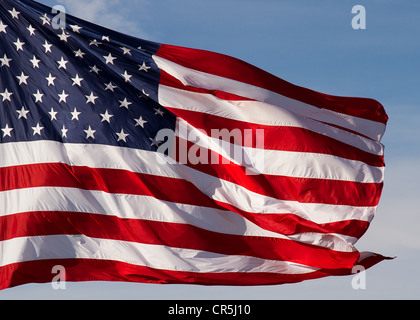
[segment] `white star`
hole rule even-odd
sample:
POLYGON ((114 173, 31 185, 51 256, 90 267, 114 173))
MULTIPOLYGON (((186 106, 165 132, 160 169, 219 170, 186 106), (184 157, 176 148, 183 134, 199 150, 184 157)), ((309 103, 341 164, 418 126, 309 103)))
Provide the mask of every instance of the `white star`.
POLYGON ((35 35, 35 31, 36 29, 31 26, 33 25, 28 25, 30 26, 26 29, 29 31, 30 35, 31 36, 35 35))
POLYGON ((79 120, 79 118, 78 118, 81 113, 80 111, 79 113, 75 107, 73 112, 71 112, 72 116, 72 119, 70 120, 79 120))
POLYGON ((32 60, 29 61, 33 64, 33 68, 39 68, 39 62, 42 60, 38 60, 35 56, 35 54, 32 59, 32 60))
POLYGON ((2 32, 6 34, 7 34, 6 28, 9 26, 2 23, 4 22, 0 21, 0 33, 2 33, 2 32))
POLYGON ((53 77, 50 72, 48 77, 46 77, 46 78, 48 82, 48 86, 52 85, 55 86, 54 81, 56 78, 57 77, 53 77))
POLYGON ((18 110, 16 111, 19 115, 18 119, 22 118, 22 117, 26 119, 27 119, 27 115, 30 111, 25 109, 23 105, 21 109, 22 110, 18 110))
POLYGON ((27 84, 27 80, 29 77, 30 76, 26 76, 23 72, 24 71, 22 71, 20 76, 16 76, 17 79, 19 79, 19 85, 24 84, 28 85, 27 84))
POLYGON ((100 42, 99 42, 95 39, 91 41, 89 45, 89 46, 94 45, 95 45, 97 48, 99 44, 103 44, 100 42))
POLYGON ((38 122, 36 127, 32 127, 33 131, 34 131, 33 135, 37 134, 40 135, 41 135, 41 130, 45 127, 41 127, 39 123, 40 122, 38 122))
POLYGON ((142 95, 148 97, 149 97, 150 94, 146 93, 144 89, 142 89, 142 95))
POLYGON ((114 62, 113 61, 118 58, 112 56, 110 52, 108 56, 102 56, 105 58, 106 64, 111 63, 113 66, 114 64, 114 62))
POLYGON ((148 69, 152 68, 147 66, 146 65, 144 61, 142 65, 139 65, 140 69, 139 67, 139 71, 144 71, 148 72, 148 69))
POLYGON ((152 146, 156 145, 154 146, 159 147, 159 141, 156 140, 156 136, 154 139, 150 138, 148 139, 152 141, 151 146, 152 146))
POLYGON ((86 138, 87 140, 90 136, 93 139, 95 139, 94 134, 96 131, 97 130, 93 130, 90 125, 88 128, 88 130, 84 130, 84 131, 86 134, 86 138))
POLYGON ((140 119, 134 119, 136 123, 135 126, 142 126, 140 127, 144 128, 144 124, 148 122, 144 120, 143 119, 141 115, 139 118, 140 119))
POLYGON ((10 14, 11 14, 13 18, 19 19, 18 16, 20 13, 21 12, 17 11, 13 6, 13 9, 12 10, 8 10, 10 14))
POLYGON ((79 57, 83 59, 83 56, 87 53, 84 53, 80 50, 82 49, 80 49, 76 51, 72 51, 75 53, 75 57, 79 57))
POLYGON ((121 140, 125 142, 126 142, 126 137, 130 135, 128 134, 126 134, 122 128, 119 134, 117 131, 116 134, 118 135, 118 139, 117 142, 121 140))
POLYGON ((105 110, 107 111, 103 114, 99 114, 103 117, 102 118, 101 122, 106 121, 109 123, 110 123, 110 118, 114 116, 113 115, 108 113, 108 110, 105 110))
POLYGON ((110 42, 110 40, 109 36, 104 36, 106 35, 102 36, 102 41, 105 41, 110 42))
POLYGON ((93 73, 100 74, 98 73, 102 70, 100 69, 95 65, 93 66, 91 66, 90 69, 91 69, 90 72, 95 72, 93 73))
POLYGON ((66 70, 66 64, 69 62, 63 59, 65 58, 61 57, 61 60, 56 62, 59 64, 58 69, 63 68, 66 70))
POLYGON ((0 58, 1 64, 2 62, 1 66, 4 66, 5 65, 10 68, 10 64, 9 66, 10 61, 12 61, 12 59, 9 59, 5 53, 3 58, 0 58))
POLYGON ((83 81, 83 78, 80 78, 78 74, 77 73, 75 78, 71 78, 73 82, 72 86, 77 85, 80 87, 81 87, 81 81, 83 81))
POLYGON ((158 114, 162 116, 163 118, 164 112, 159 108, 155 108, 154 110, 156 111, 155 114, 158 114))
POLYGON ((19 50, 23 51, 23 46, 25 43, 26 42, 21 42, 19 38, 15 41, 17 42, 12 42, 14 43, 16 47, 16 51, 20 51, 19 50))
POLYGON ((95 96, 92 91, 91 94, 89 96, 87 95, 84 96, 87 98, 86 104, 90 103, 95 104, 95 100, 99 97, 97 96, 95 96))
POLYGON ((12 92, 8 92, 8 91, 7 87, 3 93, 0 93, 1 96, 3 97, 2 102, 7 101, 5 100, 11 101, 10 97, 12 97, 10 96, 14 94, 12 92))
POLYGON ((56 115, 58 112, 55 112, 53 108, 52 107, 50 112, 47 113, 49 113, 51 117, 51 121, 56 120, 57 120, 56 115))
POLYGON ((67 42, 67 38, 71 37, 70 36, 70 34, 66 33, 64 29, 62 29, 62 34, 58 34, 58 38, 59 37, 61 41, 67 42))
POLYGON ((45 13, 44 16, 42 16, 39 18, 43 21, 43 25, 47 24, 50 25, 50 23, 51 19, 47 16, 47 13, 45 13))
POLYGON ((114 89, 118 87, 116 86, 114 86, 111 81, 110 83, 106 84, 105 82, 105 86, 106 86, 104 90, 106 91, 107 90, 112 90, 110 91, 114 92, 114 89))
POLYGON ((61 130, 62 134, 62 137, 66 137, 67 139, 67 134, 68 130, 65 126, 64 124, 61 130))
POLYGON ((38 89, 36 94, 33 94, 35 98, 35 102, 41 102, 42 104, 42 98, 44 94, 40 93, 39 90, 40 89, 38 89))
POLYGON ((129 109, 129 105, 133 104, 131 103, 133 102, 129 102, 125 97, 123 101, 119 100, 120 103, 120 107, 119 105, 120 109, 121 107, 125 107, 125 108, 129 109))
POLYGON ((45 49, 45 53, 49 52, 51 53, 52 51, 51 50, 52 44, 48 43, 46 39, 45 42, 43 45, 45 49))
POLYGON ((59 98, 59 103, 62 102, 67 103, 66 100, 69 95, 70 94, 65 94, 67 93, 63 90, 61 94, 58 94, 58 95, 60 99, 59 98))
POLYGON ((83 28, 77 25, 71 25, 69 26, 73 29, 71 30, 76 33, 80 33, 80 29, 81 29, 83 28))
POLYGON ((124 76, 125 82, 131 82, 130 77, 131 79, 132 75, 128 74, 126 70, 125 70, 124 74, 122 74, 123 78, 124 76))
POLYGON ((120 47, 123 51, 124 56, 126 54, 132 55, 131 54, 131 49, 129 49, 125 47, 120 47))
POLYGON ((7 123, 5 127, 6 128, 1 129, 3 132, 3 138, 7 136, 11 137, 11 132, 13 129, 14 128, 10 128, 7 123))

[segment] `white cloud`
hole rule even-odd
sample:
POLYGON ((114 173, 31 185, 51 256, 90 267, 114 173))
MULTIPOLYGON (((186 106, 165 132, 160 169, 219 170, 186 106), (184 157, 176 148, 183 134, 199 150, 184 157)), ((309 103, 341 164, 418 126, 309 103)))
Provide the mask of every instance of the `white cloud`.
MULTIPOLYGON (((103 26, 124 33, 139 37, 147 37, 146 33, 141 28, 138 23, 139 18, 135 21, 128 19, 131 5, 129 1, 113 0, 92 0, 88 1, 84 0, 58 0, 59 3, 65 6, 67 13, 77 17, 103 26)), ((144 1, 137 1, 136 5, 140 4, 144 1)))

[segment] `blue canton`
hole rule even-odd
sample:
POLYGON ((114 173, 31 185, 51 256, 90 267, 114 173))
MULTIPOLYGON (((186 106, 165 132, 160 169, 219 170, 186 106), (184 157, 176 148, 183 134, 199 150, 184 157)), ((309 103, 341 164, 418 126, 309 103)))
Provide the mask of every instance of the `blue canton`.
POLYGON ((157 103, 157 95, 160 71, 151 56, 159 49, 160 44, 131 37, 81 20, 66 14, 66 28, 56 28, 50 8, 30 0, 31 8, 22 1, 0 1, 0 139, 1 143, 41 140, 51 140, 67 143, 94 143, 152 150, 156 150, 157 144, 154 138, 159 129, 167 128, 175 130, 175 116, 157 103))

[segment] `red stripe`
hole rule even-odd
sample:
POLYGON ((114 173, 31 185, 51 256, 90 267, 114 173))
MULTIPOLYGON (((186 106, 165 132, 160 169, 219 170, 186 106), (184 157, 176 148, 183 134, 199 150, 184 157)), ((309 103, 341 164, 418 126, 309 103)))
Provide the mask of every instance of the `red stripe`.
MULTIPOLYGON (((7 178, 0 181, 0 191, 24 188, 39 187, 69 187, 104 191, 109 192, 152 196, 161 200, 232 211, 237 213, 265 229, 287 235, 305 232, 337 233, 358 238, 364 233, 369 225, 368 222, 356 220, 318 224, 291 214, 262 214, 246 212, 226 203, 213 200, 202 193, 199 189, 189 182, 181 179, 168 178, 144 174, 138 174, 123 170, 109 169, 96 169, 85 167, 70 167, 64 164, 56 163, 52 164, 40 164, 1 168, 0 175, 7 178)), ((342 200, 346 198, 351 191, 356 192, 368 192, 368 190, 353 189, 349 183, 345 189, 341 183, 334 188, 333 181, 323 180, 321 186, 311 183, 311 179, 305 179, 291 180, 286 177, 264 176, 260 175, 254 176, 246 175, 241 167, 231 164, 216 166, 200 166, 217 176, 217 174, 225 175, 234 182, 242 182, 255 192, 273 193, 273 195, 284 193, 286 197, 301 197, 301 200, 313 200, 328 195, 332 195, 342 200), (212 172, 211 169, 219 170, 222 172, 212 172), (277 186, 277 190, 268 186, 277 186), (286 186, 282 192, 281 185, 286 186), (268 184, 266 179, 271 179, 268 184)), ((376 189, 370 192, 381 192, 376 189)), ((358 203, 364 203, 361 199, 358 203)))
MULTIPOLYGON (((228 101, 256 101, 256 100, 221 91, 219 90, 214 90, 206 89, 185 85, 180 81, 176 78, 166 72, 163 69, 161 72, 160 84, 163 85, 182 90, 194 92, 199 93, 212 95, 220 99, 228 101)), ((337 128, 360 136, 371 140, 375 142, 375 140, 361 133, 351 129, 327 122, 319 121, 327 125, 332 126, 337 128)))
POLYGON ((287 97, 318 107, 386 124, 388 117, 382 105, 374 99, 332 96, 294 85, 254 66, 235 58, 221 54, 202 50, 181 47, 163 44, 157 52, 156 55, 176 63, 185 67, 231 79, 257 86, 280 94, 287 97))
MULTIPOLYGON (((74 166, 58 163, 38 164, 0 168, 0 175, 7 178, 0 180, 0 191, 34 187, 68 187, 104 191, 110 193, 120 193, 152 196, 165 201, 211 207, 215 207, 213 200, 204 195, 193 183, 182 179, 158 176, 116 169, 94 168, 74 166)), ((341 205, 364 206, 377 206, 383 186, 383 183, 364 183, 347 181, 290 177, 269 175, 248 175, 245 168, 233 163, 225 164, 195 164, 187 163, 188 166, 215 177, 240 185, 253 192, 283 200, 307 203, 321 203, 341 205)), ((210 150, 208 161, 214 160, 210 150)))
POLYGON ((47 163, 45 164, 35 164, 0 168, 0 176, 4 177, 0 182, 0 191, 37 187, 66 187, 83 189, 104 191, 110 193, 119 193, 152 196, 161 200, 194 205, 217 208, 218 206, 191 183, 185 180, 181 179, 138 173, 134 173, 126 170, 94 168, 75 166, 59 163, 47 163))
POLYGON ((332 274, 320 271, 316 271, 309 274, 243 273, 245 272, 223 273, 202 273, 156 269, 142 266, 138 266, 118 261, 86 259, 53 259, 49 260, 40 260, 11 264, 0 268, 0 290, 6 288, 13 287, 28 283, 44 283, 51 282, 56 274, 52 272, 53 267, 57 265, 64 266, 66 273, 66 281, 122 281, 144 283, 177 284, 225 285, 245 286, 256 285, 268 285, 289 283, 293 283, 327 276, 332 274))
MULTIPOLYGON (((318 270, 308 274, 245 273, 244 272, 224 273, 201 273, 156 269, 142 266, 138 266, 118 261, 87 259, 49 259, 16 263, 0 267, 0 290, 29 283, 45 283, 53 281, 56 273, 52 273, 53 266, 62 265, 65 269, 65 281, 121 281, 143 283, 176 284, 224 285, 246 286, 257 285, 272 285, 301 282, 301 281, 320 278, 333 275, 348 275, 352 274, 352 269, 331 270, 327 269, 318 270)), ((389 258, 376 254, 365 267, 370 267, 375 264, 389 258)))
POLYGON ((376 206, 379 201, 384 183, 367 183, 339 180, 335 180, 308 178, 302 178, 272 175, 251 175, 246 173, 246 168, 231 162, 227 163, 223 161, 222 156, 211 150, 201 147, 197 153, 202 161, 196 164, 191 163, 190 158, 184 156, 180 159, 181 154, 189 154, 190 148, 194 147, 193 151, 196 151, 196 145, 188 141, 181 142, 181 138, 177 137, 175 148, 180 149, 187 148, 187 151, 178 152, 177 159, 192 168, 218 178, 243 186, 249 190, 260 194, 278 199, 289 201, 297 201, 305 203, 320 203, 341 205, 362 206, 376 206))
POLYGON ((358 261, 357 261, 356 265, 358 265, 362 266, 366 269, 367 269, 380 262, 384 260, 391 260, 395 258, 396 257, 389 257, 374 253, 368 252, 368 255, 365 257, 363 257, 363 254, 367 252, 362 252, 362 254, 358 261))
POLYGON ((239 214, 248 220, 254 223, 264 229, 286 235, 298 234, 307 232, 322 233, 334 233, 353 237, 359 239, 367 230, 370 224, 368 221, 358 220, 346 220, 327 223, 318 224, 310 220, 305 219, 296 215, 284 213, 280 214, 259 214, 247 212, 234 207, 228 204, 220 203, 223 207, 239 214))
MULTIPOLYGON (((0 290, 29 283, 44 283, 51 282, 56 274, 52 272, 53 267, 57 265, 64 266, 66 273, 65 281, 121 281, 143 283, 176 284, 224 285, 246 286, 257 285, 272 285, 301 282, 301 281, 320 278, 333 275, 349 275, 352 273, 351 269, 333 270, 323 269, 307 274, 246 273, 241 272, 227 273, 200 273, 165 270, 139 266, 117 261, 88 259, 52 259, 48 260, 41 260, 10 264, 0 268, 0 290)), ((374 264, 389 258, 377 255, 374 264)))
POLYGON ((110 239, 196 250, 213 252, 228 255, 241 255, 258 257, 263 259, 288 261, 306 265, 317 268, 324 268, 337 269, 352 266, 359 256, 359 252, 340 252, 321 247, 285 239, 252 236, 232 235, 209 231, 191 225, 138 219, 126 219, 110 216, 95 214, 72 212, 30 212, 0 217, 0 224, 1 236, 0 241, 18 237, 64 234, 74 235, 81 234, 95 238, 110 239))
POLYGON ((259 124, 255 124, 237 120, 229 119, 214 115, 194 111, 165 107, 167 109, 193 126, 198 129, 203 129, 210 136, 213 129, 221 130, 226 129, 231 132, 234 130, 241 130, 242 138, 246 137, 245 130, 252 130, 252 138, 251 143, 242 139, 240 146, 263 148, 270 150, 277 150, 299 152, 305 152, 327 154, 336 156, 351 160, 355 160, 360 161, 372 166, 382 167, 385 166, 384 157, 367 152, 330 137, 303 128, 283 126, 270 126, 259 124), (257 130, 263 130, 264 140, 262 145, 258 145, 255 137, 257 137, 257 130))

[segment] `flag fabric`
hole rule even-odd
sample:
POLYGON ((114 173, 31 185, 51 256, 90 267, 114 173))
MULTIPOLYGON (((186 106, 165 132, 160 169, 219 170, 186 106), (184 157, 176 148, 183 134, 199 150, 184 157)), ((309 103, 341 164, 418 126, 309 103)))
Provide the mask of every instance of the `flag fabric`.
POLYGON ((351 274, 354 266, 361 265, 366 268, 386 258, 378 254, 359 251, 353 246, 369 227, 381 195, 384 173, 383 146, 380 142, 386 128, 387 116, 382 105, 373 99, 331 96, 293 85, 243 61, 218 53, 157 43, 128 36, 68 15, 61 27, 51 8, 30 0, 1 0, 0 8, 0 289, 28 283, 53 281, 53 266, 64 266, 66 281, 88 281, 92 280, 217 285, 260 285, 290 283, 333 275, 351 274))

